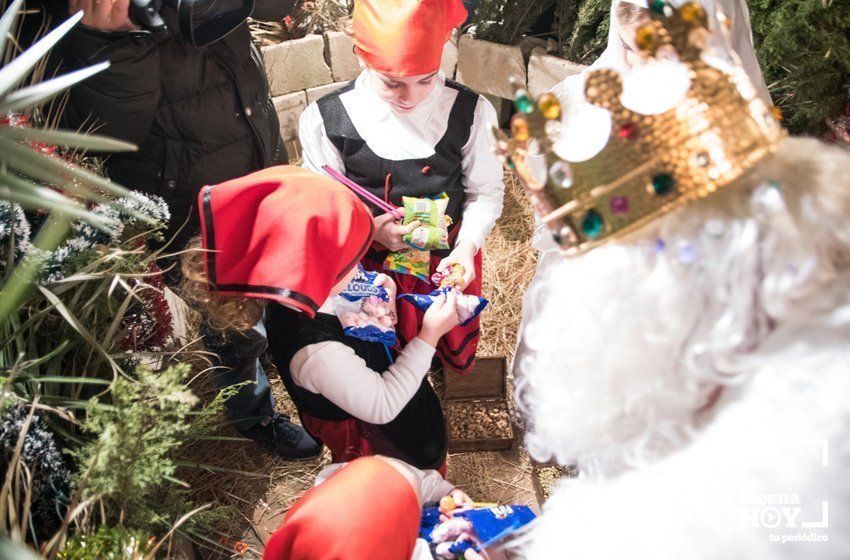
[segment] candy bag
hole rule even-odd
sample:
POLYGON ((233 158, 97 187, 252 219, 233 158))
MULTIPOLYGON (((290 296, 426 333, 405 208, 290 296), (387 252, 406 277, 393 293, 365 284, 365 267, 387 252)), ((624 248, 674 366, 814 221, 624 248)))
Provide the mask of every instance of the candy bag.
MULTIPOLYGON (((465 326, 469 323, 482 312, 489 302, 484 298, 472 295, 458 294, 456 307, 460 326, 465 326)), ((403 294, 398 297, 407 301, 413 304, 422 311, 426 311, 441 294, 445 293, 447 289, 443 288, 434 291, 427 295, 415 294, 403 294)))
POLYGON ((379 273, 366 271, 360 265, 356 275, 343 292, 334 298, 334 309, 346 335, 372 342, 378 342, 388 346, 393 346, 396 342, 396 334, 394 328, 396 319, 387 291, 384 287, 374 284, 379 273))
POLYGON ((503 540, 531 522, 536 516, 528 506, 516 505, 504 505, 480 509, 472 509, 457 513, 456 517, 461 517, 471 522, 479 545, 485 548, 503 540))
POLYGON ((466 550, 471 548, 477 551, 503 541, 535 519, 535 515, 529 507, 520 505, 484 507, 473 508, 457 512, 446 522, 439 522, 439 506, 435 504, 424 506, 418 536, 431 544, 437 544, 436 550, 439 556, 445 558, 461 557, 466 550))
POLYGON ((445 214, 449 199, 447 194, 443 193, 435 198, 402 197, 405 213, 403 225, 407 225, 415 221, 419 221, 421 225, 408 234, 403 236, 403 241, 410 246, 417 250, 423 251, 449 249, 448 236, 448 227, 451 223, 451 218, 445 214))
POLYGON ((431 276, 431 282, 439 288, 458 288, 462 283, 466 268, 459 264, 448 265, 442 272, 437 272, 431 276))
POLYGON ((414 276, 426 282, 430 271, 430 252, 426 251, 408 250, 403 251, 390 252, 383 265, 386 270, 414 276))

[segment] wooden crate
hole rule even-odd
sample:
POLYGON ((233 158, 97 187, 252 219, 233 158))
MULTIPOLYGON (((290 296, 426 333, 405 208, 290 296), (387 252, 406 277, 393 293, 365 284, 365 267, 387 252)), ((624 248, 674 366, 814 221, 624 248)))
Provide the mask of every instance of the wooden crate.
POLYGON ((505 357, 478 357, 472 371, 464 375, 445 369, 445 397, 446 401, 478 399, 484 400, 489 399, 507 399, 507 363, 505 357))
POLYGON ((514 434, 509 412, 507 400, 503 398, 482 400, 478 399, 454 400, 445 402, 445 410, 446 428, 449 440, 449 452, 454 453, 490 451, 503 451, 512 449, 514 441, 514 434), (500 427, 494 422, 476 422, 479 416, 468 411, 481 411, 489 417, 490 412, 504 420, 504 424, 500 427))

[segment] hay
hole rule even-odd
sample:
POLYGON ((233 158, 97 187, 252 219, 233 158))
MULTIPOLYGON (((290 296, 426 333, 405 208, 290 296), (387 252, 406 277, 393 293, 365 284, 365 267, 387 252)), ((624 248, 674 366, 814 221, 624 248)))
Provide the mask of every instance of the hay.
POLYGON ((484 295, 491 303, 482 315, 481 336, 478 352, 478 356, 506 356, 510 367, 514 356, 521 316, 522 298, 533 277, 537 259, 536 254, 530 244, 534 229, 533 211, 521 186, 512 175, 506 175, 504 211, 494 230, 487 240, 483 260, 484 295))

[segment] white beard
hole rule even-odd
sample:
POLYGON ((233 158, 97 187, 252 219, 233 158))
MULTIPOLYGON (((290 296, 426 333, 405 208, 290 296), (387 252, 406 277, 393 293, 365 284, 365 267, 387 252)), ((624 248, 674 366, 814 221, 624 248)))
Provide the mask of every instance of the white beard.
POLYGON ((850 153, 810 140, 789 140, 753 173, 706 200, 689 205, 623 241, 571 260, 546 254, 525 300, 523 329, 515 368, 518 402, 528 421, 527 445, 533 458, 578 464, 582 477, 562 484, 550 500, 523 551, 528 558, 847 558, 850 547, 850 309, 850 153), (773 506, 783 508, 798 526, 769 529, 771 509, 753 528, 748 522, 773 506), (797 533, 827 535, 829 542, 771 542, 770 534, 798 539, 797 533), (804 528, 801 523, 821 521, 821 502, 828 501, 828 528, 804 528), (830 462, 824 467, 814 439, 828 441, 830 462))

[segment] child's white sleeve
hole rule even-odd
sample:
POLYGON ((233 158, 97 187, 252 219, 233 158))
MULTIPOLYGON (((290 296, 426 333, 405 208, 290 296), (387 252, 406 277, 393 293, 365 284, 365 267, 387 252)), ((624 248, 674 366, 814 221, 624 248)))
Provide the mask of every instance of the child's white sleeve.
POLYGON ((301 115, 299 122, 299 139, 302 149, 302 167, 318 173, 324 173, 321 166, 326 165, 342 173, 346 172, 340 153, 329 139, 327 135, 322 117, 317 103, 313 101, 301 115))
POLYGON ((421 500, 424 503, 438 502, 443 497, 452 493, 455 489, 454 485, 445 480, 437 470, 429 470, 419 471, 422 473, 420 486, 421 500))
POLYGON ((496 221, 502 212, 504 195, 503 166, 494 150, 495 140, 492 130, 499 125, 495 109, 483 96, 479 96, 469 140, 462 150, 462 165, 465 199, 461 229, 458 235, 458 241, 465 240, 472 242, 478 249, 482 248, 485 240, 495 226, 496 221))
POLYGON ((369 368, 364 360, 355 354, 351 348, 339 342, 330 341, 309 345, 298 351, 290 362, 290 371, 294 382, 304 389, 322 395, 346 412, 363 421, 374 424, 385 424, 393 420, 416 393, 431 364, 435 349, 420 338, 414 338, 407 345, 395 361, 383 375, 369 368))
POLYGON ((427 542, 422 538, 417 538, 413 552, 410 560, 433 560, 433 557, 431 553, 427 542))

